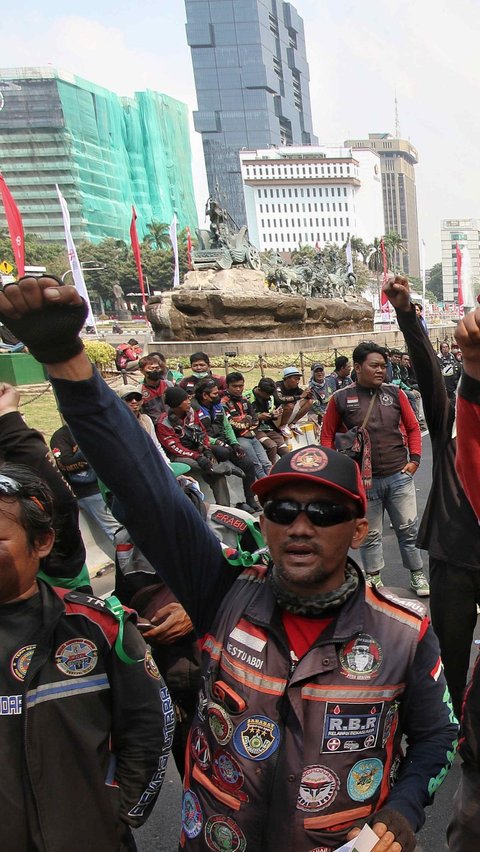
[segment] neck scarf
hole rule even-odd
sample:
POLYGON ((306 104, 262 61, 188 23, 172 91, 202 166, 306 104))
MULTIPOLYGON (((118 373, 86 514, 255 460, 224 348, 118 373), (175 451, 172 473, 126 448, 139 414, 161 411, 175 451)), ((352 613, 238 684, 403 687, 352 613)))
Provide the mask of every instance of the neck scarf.
POLYGON ((276 600, 281 609, 284 609, 293 614, 315 618, 322 617, 327 610, 336 609, 343 605, 348 598, 352 596, 358 587, 359 579, 357 572, 353 566, 347 563, 345 570, 346 580, 338 589, 319 595, 301 597, 293 594, 286 589, 278 575, 275 564, 268 576, 276 600))

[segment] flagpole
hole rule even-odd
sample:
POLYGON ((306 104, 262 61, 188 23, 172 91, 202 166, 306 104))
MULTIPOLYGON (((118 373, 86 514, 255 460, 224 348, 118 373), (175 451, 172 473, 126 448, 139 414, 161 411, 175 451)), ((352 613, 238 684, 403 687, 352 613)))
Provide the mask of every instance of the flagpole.
POLYGON ((146 300, 144 282, 140 249, 136 224, 137 214, 134 205, 132 205, 132 216, 130 230, 131 245, 136 265, 142 299, 144 309, 146 305, 146 300))

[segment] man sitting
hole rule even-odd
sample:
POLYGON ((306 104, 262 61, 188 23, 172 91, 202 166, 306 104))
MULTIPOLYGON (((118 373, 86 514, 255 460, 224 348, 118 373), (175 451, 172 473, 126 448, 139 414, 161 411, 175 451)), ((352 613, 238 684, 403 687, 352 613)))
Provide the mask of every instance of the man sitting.
POLYGON ((227 390, 221 401, 225 408, 240 446, 244 449, 254 466, 256 477, 258 480, 269 473, 271 466, 267 454, 255 435, 255 431, 258 425, 258 419, 249 402, 243 395, 245 383, 243 375, 239 372, 231 372, 226 376, 227 390))
POLYGON ((139 362, 139 367, 144 377, 144 381, 141 387, 143 402, 143 413, 148 415, 152 420, 155 425, 161 415, 166 411, 164 398, 165 392, 170 385, 164 378, 164 367, 158 355, 151 354, 141 358, 139 362))
POLYGON ((203 379, 213 378, 222 393, 226 388, 225 378, 213 374, 210 368, 210 359, 206 352, 195 352, 190 357, 190 362, 192 371, 191 375, 184 378, 179 382, 180 387, 186 390, 189 395, 192 396, 196 385, 203 379))
POLYGON ((258 425, 255 431, 255 435, 264 448, 271 464, 275 463, 277 456, 281 457, 289 451, 283 435, 278 425, 281 418, 282 411, 277 405, 275 394, 275 382, 270 378, 261 378, 257 386, 245 394, 246 399, 250 402, 252 409, 258 420, 258 425))
POLYGON ((283 409, 283 414, 280 422, 281 427, 294 427, 297 422, 306 415, 313 405, 313 394, 310 388, 303 390, 300 386, 301 373, 297 368, 290 366, 283 369, 283 378, 276 383, 276 396, 280 403, 283 409))

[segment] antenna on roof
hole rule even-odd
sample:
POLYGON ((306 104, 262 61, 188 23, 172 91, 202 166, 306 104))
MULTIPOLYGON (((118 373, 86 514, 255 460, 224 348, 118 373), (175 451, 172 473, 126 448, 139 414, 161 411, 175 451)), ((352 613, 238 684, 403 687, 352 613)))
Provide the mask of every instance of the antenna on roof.
POLYGON ((398 104, 397 95, 395 91, 395 101, 394 99, 395 107, 395 138, 397 139, 401 138, 401 134, 399 118, 398 109, 398 104))

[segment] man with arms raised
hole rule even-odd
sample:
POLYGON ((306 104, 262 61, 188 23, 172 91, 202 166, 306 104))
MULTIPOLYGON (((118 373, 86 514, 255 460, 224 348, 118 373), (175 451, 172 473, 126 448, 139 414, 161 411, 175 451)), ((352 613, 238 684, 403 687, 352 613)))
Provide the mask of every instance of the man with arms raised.
POLYGON ((273 561, 268 567, 255 562, 245 570, 225 561, 219 544, 178 489, 147 436, 94 371, 77 336, 86 314, 77 291, 46 278, 23 280, 0 293, 0 316, 50 370, 63 412, 86 455, 115 495, 114 511, 190 615, 198 634, 204 637, 203 682, 186 757, 181 846, 187 850, 247 849, 251 852, 334 850, 368 821, 379 838, 374 852, 411 852, 428 803, 446 773, 453 756, 456 729, 435 640, 421 603, 402 601, 364 584, 362 573, 348 555, 349 548, 359 548, 367 532, 365 495, 355 463, 336 452, 318 447, 301 448, 283 457, 254 488, 264 508, 262 527, 273 561), (406 735, 407 751, 403 759, 399 741, 406 735))

